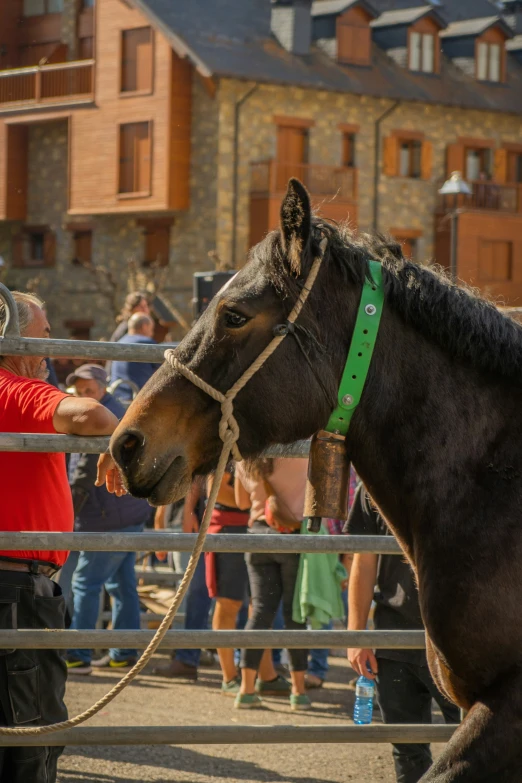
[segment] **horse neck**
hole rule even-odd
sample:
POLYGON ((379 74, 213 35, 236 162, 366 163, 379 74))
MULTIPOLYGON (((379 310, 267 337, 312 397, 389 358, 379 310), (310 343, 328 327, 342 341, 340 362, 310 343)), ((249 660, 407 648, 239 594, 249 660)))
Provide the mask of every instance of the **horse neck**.
POLYGON ((480 462, 506 422, 506 409, 510 408, 509 386, 492 379, 490 384, 472 368, 465 367, 403 322, 390 308, 385 308, 367 384, 348 437, 348 451, 355 467, 377 504, 412 557, 416 533, 427 525, 443 522, 452 512, 452 505, 464 501, 463 493, 473 491, 473 481, 469 480, 470 460, 480 462))

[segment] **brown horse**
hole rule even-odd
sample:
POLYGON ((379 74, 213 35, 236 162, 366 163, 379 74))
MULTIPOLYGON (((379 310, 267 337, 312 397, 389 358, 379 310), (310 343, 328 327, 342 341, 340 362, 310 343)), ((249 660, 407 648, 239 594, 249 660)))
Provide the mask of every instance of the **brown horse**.
MULTIPOLYGON (((416 569, 427 639, 430 668, 441 690, 470 713, 423 781, 431 783, 477 782, 506 783, 522 782, 522 600, 522 328, 479 297, 450 283, 442 274, 403 259, 399 246, 382 238, 354 237, 348 230, 314 220, 307 192, 297 180, 291 180, 281 209, 281 230, 272 232, 251 251, 247 264, 218 296, 177 349, 178 359, 220 391, 226 392, 269 342, 275 326, 286 320, 324 236, 328 243, 318 278, 298 322, 297 338, 290 335, 237 397, 234 410, 241 430, 239 446, 243 456, 252 457, 270 444, 307 438, 324 426, 334 406, 369 258, 382 262, 385 291, 385 305, 375 351, 360 406, 356 410, 347 439, 348 454, 416 569)), ((222 446, 218 435, 219 405, 165 363, 132 404, 112 439, 111 450, 131 492, 157 505, 183 497, 194 475, 213 470, 222 446)))

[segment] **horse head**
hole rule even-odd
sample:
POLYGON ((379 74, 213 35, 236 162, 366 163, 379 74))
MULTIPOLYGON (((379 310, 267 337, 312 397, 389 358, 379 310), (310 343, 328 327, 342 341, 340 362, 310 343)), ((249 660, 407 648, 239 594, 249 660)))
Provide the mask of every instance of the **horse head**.
MULTIPOLYGON (((280 226, 250 251, 247 263, 217 295, 174 353, 178 360, 219 391, 225 393, 260 354, 274 336, 274 328, 285 322, 301 290, 320 247, 325 228, 313 217, 307 191, 298 180, 292 179, 282 203, 280 226)), ((294 336, 288 336, 261 369, 238 395, 234 404, 234 414, 240 428, 239 449, 244 457, 254 457, 271 443, 286 443, 310 436, 325 424, 335 403, 338 382, 349 341, 328 341, 332 321, 340 317, 331 307, 332 296, 325 291, 343 288, 339 272, 328 266, 329 251, 328 245, 317 281, 299 318, 294 336)), ((111 451, 124 476, 129 491, 156 504, 171 502, 185 494, 194 476, 207 473, 215 467, 222 445, 218 432, 220 405, 165 362, 134 401, 111 439, 111 451)), ((356 303, 355 292, 343 305, 343 319, 349 318, 351 300, 356 303)))

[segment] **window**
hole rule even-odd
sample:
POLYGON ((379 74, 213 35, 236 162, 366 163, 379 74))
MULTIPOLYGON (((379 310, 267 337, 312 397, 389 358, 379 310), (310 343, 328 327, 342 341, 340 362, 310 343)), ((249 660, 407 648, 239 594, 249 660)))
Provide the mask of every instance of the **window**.
POLYGON ((134 194, 149 195, 151 182, 151 131, 152 123, 147 122, 120 124, 120 149, 119 172, 119 194, 134 194))
POLYGON ((143 219, 138 223, 143 226, 145 243, 143 264, 147 266, 168 266, 170 253, 170 231, 173 221, 171 218, 159 219, 143 219))
POLYGON ((340 22, 337 26, 337 57, 339 62, 360 65, 369 65, 371 60, 371 30, 369 26, 354 26, 340 22))
POLYGON ((417 140, 401 140, 399 146, 399 176, 406 177, 417 178, 421 178, 421 157, 422 143, 417 140))
POLYGON ((82 8, 87 8, 94 7, 95 3, 95 0, 82 0, 82 8))
POLYGON ((92 263, 92 231, 88 230, 78 230, 73 233, 74 250, 73 263, 83 265, 92 263))
POLYGON ((433 73, 435 69, 435 37, 431 34, 425 34, 413 31, 410 35, 409 66, 410 70, 415 71, 421 71, 427 73, 433 73))
POLYGON ((26 17, 56 13, 62 13, 64 6, 64 0, 24 0, 23 5, 23 16, 26 17))
POLYGON ((353 168, 356 166, 355 157, 355 140, 356 138, 355 133, 349 132, 343 133, 342 152, 342 166, 353 168))
POLYGON ((513 151, 508 153, 507 160, 507 181, 513 183, 522 183, 522 152, 517 152, 513 151))
POLYGON ((46 226, 24 227, 21 232, 13 238, 13 245, 12 249, 13 259, 13 265, 16 267, 44 267, 53 266, 55 262, 56 241, 55 234, 46 226))
POLYGON ((153 60, 152 29, 148 27, 122 31, 122 37, 121 92, 152 91, 152 69, 153 60))
POLYGON ((501 82, 501 60, 502 52, 500 44, 482 42, 477 43, 477 78, 482 81, 501 82))
POLYGON ((493 157, 491 148, 465 148, 465 178, 469 181, 477 181, 483 179, 490 179, 492 175, 493 157))
POLYGON ((479 241, 479 278, 481 281, 496 282, 505 282, 512 280, 512 243, 507 241, 483 240, 479 241))

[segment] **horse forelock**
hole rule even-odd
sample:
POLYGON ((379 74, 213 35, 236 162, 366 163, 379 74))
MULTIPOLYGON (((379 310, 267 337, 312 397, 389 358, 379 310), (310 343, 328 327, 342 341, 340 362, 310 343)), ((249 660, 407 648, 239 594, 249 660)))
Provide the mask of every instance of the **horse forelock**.
MULTIPOLYGON (((385 301, 404 321, 445 352, 479 370, 518 380, 522 379, 522 326, 500 312, 494 303, 464 283, 455 284, 439 265, 422 265, 403 256, 401 245, 392 238, 378 234, 358 234, 346 224, 336 224, 315 218, 313 222, 312 240, 303 252, 309 254, 308 264, 317 250, 322 236, 326 236, 328 243, 325 255, 325 262, 336 266, 346 284, 361 286, 369 274, 369 260, 382 262, 385 291, 385 301)), ((284 256, 278 231, 273 231, 255 249, 253 257, 262 264, 263 272, 281 294, 293 301, 304 282, 292 275, 284 256)), ((334 292, 327 291, 319 275, 317 284, 319 296, 330 297, 334 292)))

